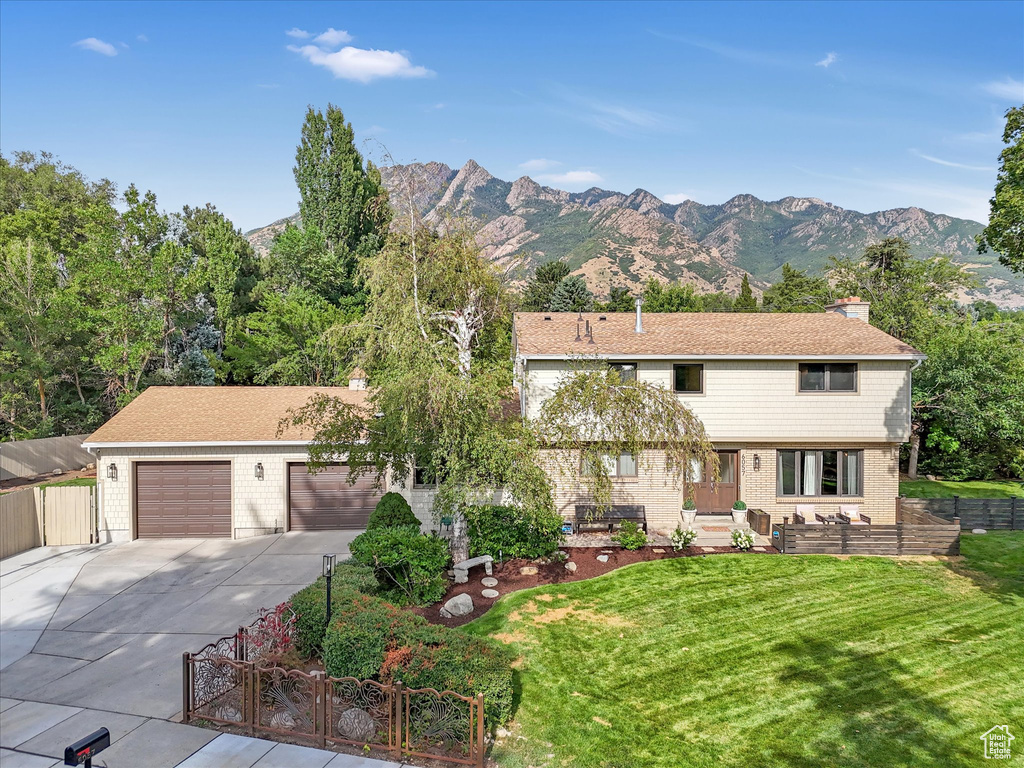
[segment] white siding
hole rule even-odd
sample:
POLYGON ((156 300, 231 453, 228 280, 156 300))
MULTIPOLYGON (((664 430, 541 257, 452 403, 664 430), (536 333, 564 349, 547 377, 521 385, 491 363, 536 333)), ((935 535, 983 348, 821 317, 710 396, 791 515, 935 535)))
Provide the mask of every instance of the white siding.
MULTIPOLYGON (((705 361, 705 394, 697 396, 679 395, 702 421, 713 441, 773 441, 829 440, 847 443, 864 442, 900 443, 909 439, 910 362, 897 361, 859 362, 859 392, 848 394, 819 393, 803 394, 798 392, 797 361, 710 361, 705 361)), ((526 367, 525 395, 527 417, 536 418, 543 400, 551 395, 570 363, 566 361, 529 361, 526 367)), ((668 386, 672 385, 672 361, 642 361, 638 362, 638 379, 668 386)))

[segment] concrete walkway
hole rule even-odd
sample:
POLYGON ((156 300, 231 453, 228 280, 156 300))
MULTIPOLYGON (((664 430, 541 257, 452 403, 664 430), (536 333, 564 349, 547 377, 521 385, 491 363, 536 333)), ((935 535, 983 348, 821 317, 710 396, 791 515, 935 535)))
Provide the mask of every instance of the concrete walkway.
POLYGON ((285 765, 300 768, 386 766, 379 761, 223 734, 170 721, 181 718, 181 656, 252 622, 261 607, 272 607, 317 578, 325 552, 348 557, 348 545, 358 532, 337 531, 282 534, 236 541, 221 539, 146 540, 117 545, 36 548, 0 562, 0 768, 52 766, 66 745, 105 726, 116 743, 96 761, 111 768, 215 767, 220 768, 285 765))

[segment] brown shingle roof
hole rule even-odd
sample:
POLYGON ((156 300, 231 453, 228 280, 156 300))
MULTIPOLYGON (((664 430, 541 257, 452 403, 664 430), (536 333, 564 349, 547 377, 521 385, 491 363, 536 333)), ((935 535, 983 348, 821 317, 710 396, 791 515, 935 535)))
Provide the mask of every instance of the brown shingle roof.
POLYGON ((288 386, 244 387, 192 387, 154 386, 147 389, 132 402, 87 438, 86 443, 240 442, 310 439, 296 428, 288 428, 282 435, 277 435, 279 421, 288 415, 289 409, 297 409, 306 404, 313 394, 323 393, 356 405, 365 404, 368 392, 360 390, 350 390, 346 387, 292 387, 288 386))
POLYGON ((577 341, 577 313, 516 313, 515 318, 517 353, 524 355, 585 355, 746 356, 921 356, 917 350, 859 319, 848 318, 836 312, 802 313, 643 313, 644 334, 635 334, 635 313, 584 313, 583 317, 592 324, 594 344, 577 341))

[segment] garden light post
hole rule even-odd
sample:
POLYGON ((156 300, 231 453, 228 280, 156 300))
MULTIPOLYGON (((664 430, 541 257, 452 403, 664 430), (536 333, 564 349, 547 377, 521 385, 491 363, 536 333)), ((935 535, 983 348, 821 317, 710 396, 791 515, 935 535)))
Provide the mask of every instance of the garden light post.
POLYGON ((326 580, 326 612, 327 622, 330 623, 331 611, 331 585, 333 572, 335 564, 336 555, 332 554, 325 554, 323 557, 323 575, 326 580))

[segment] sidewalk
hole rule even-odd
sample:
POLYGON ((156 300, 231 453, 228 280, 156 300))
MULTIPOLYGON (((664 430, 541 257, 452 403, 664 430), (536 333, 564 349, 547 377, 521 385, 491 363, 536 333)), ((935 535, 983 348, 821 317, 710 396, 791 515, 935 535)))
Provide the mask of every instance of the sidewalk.
POLYGON ((56 768, 63 765, 63 753, 66 746, 102 727, 109 728, 112 745, 93 760, 96 768, 398 768, 402 764, 231 734, 219 734, 215 731, 167 721, 111 712, 4 698, 0 700, 0 768, 56 768))

